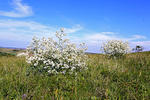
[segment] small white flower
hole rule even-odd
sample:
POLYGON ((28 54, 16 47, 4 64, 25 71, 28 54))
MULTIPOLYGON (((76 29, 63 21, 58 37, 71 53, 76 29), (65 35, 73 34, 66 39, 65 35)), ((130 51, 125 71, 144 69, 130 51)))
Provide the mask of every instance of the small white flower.
POLYGON ((39 64, 35 63, 34 62, 34 66, 37 66, 39 64))

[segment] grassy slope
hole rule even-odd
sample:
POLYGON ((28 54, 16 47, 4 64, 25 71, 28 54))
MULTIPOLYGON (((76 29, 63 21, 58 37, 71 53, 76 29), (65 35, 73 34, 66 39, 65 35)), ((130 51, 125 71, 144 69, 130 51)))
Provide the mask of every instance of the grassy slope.
POLYGON ((22 49, 14 49, 4 48, 0 48, 0 56, 14 56, 18 53, 23 52, 25 51, 22 49))
POLYGON ((146 52, 142 53, 135 53, 127 55, 125 58, 113 60, 114 59, 108 59, 103 55, 93 54, 89 54, 88 70, 79 73, 76 77, 72 75, 62 75, 52 76, 46 77, 48 76, 32 75, 27 76, 26 70, 29 65, 26 63, 24 58, 10 57, 0 57, 0 99, 22 99, 22 98, 38 100, 59 99, 57 100, 63 99, 72 98, 72 100, 83 99, 110 99, 136 99, 140 100, 145 99, 150 99, 150 52, 146 52))

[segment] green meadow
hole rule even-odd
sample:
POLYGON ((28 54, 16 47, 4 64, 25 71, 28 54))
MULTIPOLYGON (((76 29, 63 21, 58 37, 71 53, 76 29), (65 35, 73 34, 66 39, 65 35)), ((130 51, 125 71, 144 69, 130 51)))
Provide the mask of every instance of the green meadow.
POLYGON ((117 59, 110 59, 106 56, 101 54, 88 54, 88 60, 87 65, 88 69, 78 73, 77 75, 57 75, 47 76, 39 74, 28 73, 28 68, 30 67, 26 62, 24 57, 17 57, 13 55, 1 55, 0 58, 0 100, 22 100, 20 99, 27 100, 128 100, 126 99, 133 100, 150 100, 150 52, 142 52, 140 53, 134 53, 128 54, 121 58, 117 59))

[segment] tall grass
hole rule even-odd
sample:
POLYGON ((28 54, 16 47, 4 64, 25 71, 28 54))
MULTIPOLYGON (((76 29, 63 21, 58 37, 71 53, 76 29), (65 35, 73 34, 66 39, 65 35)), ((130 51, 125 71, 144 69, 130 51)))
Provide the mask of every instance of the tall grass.
POLYGON ((15 99, 18 100, 22 99, 27 100, 51 100, 49 99, 56 100, 64 100, 68 99, 75 100, 83 100, 90 99, 94 100, 105 99, 131 99, 140 100, 144 99, 146 100, 150 99, 150 52, 143 53, 135 53, 126 55, 124 58, 116 59, 108 59, 105 55, 95 54, 89 54, 88 57, 89 58, 88 65, 88 70, 78 73, 76 76, 72 75, 60 75, 46 76, 38 74, 26 73, 29 66, 25 61, 25 58, 9 57, 0 57, 0 99, 5 100, 15 99))

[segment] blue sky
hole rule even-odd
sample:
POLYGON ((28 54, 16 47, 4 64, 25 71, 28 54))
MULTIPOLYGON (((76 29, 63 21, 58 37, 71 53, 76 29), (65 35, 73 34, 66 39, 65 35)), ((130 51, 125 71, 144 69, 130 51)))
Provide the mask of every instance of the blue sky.
POLYGON ((42 37, 42 36, 49 37, 47 36, 53 37, 56 30, 64 26, 66 32, 71 41, 77 43, 81 42, 85 42, 88 46, 88 52, 99 52, 101 43, 104 41, 112 39, 119 39, 129 41, 131 47, 134 47, 136 45, 140 45, 144 46, 145 50, 150 50, 150 27, 149 29, 150 23, 150 0, 0 0, 0 46, 5 47, 15 47, 24 48, 28 46, 33 36, 37 36, 42 37))

